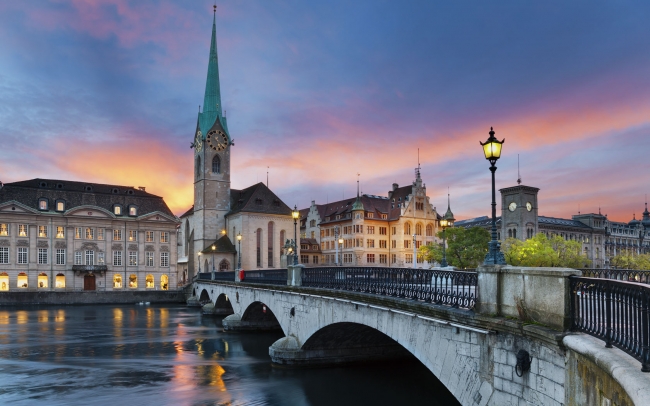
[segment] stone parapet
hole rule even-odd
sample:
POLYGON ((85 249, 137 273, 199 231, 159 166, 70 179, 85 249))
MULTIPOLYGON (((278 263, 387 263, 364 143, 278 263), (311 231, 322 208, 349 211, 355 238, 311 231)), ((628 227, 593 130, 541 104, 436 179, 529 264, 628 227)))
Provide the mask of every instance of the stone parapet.
POLYGON ((297 265, 290 265, 286 268, 288 269, 287 276, 288 276, 287 283, 288 286, 302 286, 302 272, 305 267, 302 263, 297 265))
POLYGON ((520 267, 492 265, 478 267, 478 298, 475 309, 478 313, 495 316, 515 317, 525 322, 539 323, 550 327, 556 330, 565 331, 570 327, 569 304, 569 276, 581 276, 581 271, 565 268, 529 267, 520 267))

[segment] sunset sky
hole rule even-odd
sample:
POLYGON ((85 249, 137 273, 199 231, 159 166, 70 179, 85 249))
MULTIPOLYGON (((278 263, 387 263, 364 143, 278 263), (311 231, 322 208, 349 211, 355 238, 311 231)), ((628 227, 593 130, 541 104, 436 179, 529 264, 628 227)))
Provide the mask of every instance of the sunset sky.
MULTIPOLYGON (((447 187, 457 220, 490 214, 490 173, 480 145, 493 125, 497 137, 506 139, 497 172, 497 188, 516 185, 518 153, 523 184, 540 188, 540 215, 563 217, 600 210, 612 220, 627 221, 642 213, 650 180, 650 2, 558 1, 305 1, 231 0, 217 2, 217 35, 222 101, 232 139, 232 188, 244 188, 269 177, 270 188, 290 206, 307 207, 313 199, 319 204, 355 195, 358 172, 363 193, 386 195, 393 182, 404 186, 413 182, 419 147, 422 175, 433 205, 445 212, 447 187)), ((5 183, 39 177, 147 187, 148 191, 162 196, 177 216, 192 205, 193 153, 190 147, 205 86, 213 12, 211 1, 87 0, 19 1, 0 0, 0 180, 5 183)))

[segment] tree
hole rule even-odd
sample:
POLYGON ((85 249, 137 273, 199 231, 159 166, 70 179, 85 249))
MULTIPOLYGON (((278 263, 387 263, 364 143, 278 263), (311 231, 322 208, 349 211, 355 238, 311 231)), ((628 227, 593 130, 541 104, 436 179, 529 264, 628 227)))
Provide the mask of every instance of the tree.
POLYGON ((622 269, 645 270, 650 270, 650 254, 638 254, 640 255, 631 254, 628 252, 623 252, 611 258, 610 265, 616 268, 622 269))
MULTIPOLYGON (((477 267, 484 259, 488 249, 488 243, 490 240, 490 235, 488 231, 482 228, 474 227, 468 229, 460 227, 456 228, 449 228, 445 231, 447 244, 446 255, 447 261, 450 265, 461 269, 477 267)), ((421 246, 419 254, 426 260, 430 262, 434 261, 440 263, 442 259, 442 244, 434 244, 432 245, 421 246)), ((436 235, 442 240, 442 230, 436 235)))
POLYGON ((508 238, 501 247, 508 264, 517 266, 581 268, 590 266, 591 262, 582 252, 582 244, 578 241, 570 241, 558 236, 548 239, 545 235, 541 233, 525 241, 521 241, 513 238, 508 238))

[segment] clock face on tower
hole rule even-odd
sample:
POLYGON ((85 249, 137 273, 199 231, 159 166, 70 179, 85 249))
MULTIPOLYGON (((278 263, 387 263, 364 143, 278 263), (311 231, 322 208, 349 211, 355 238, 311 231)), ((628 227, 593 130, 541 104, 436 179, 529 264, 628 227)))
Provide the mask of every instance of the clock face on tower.
POLYGON ((221 130, 217 131, 212 131, 208 132, 206 139, 209 147, 216 151, 221 151, 225 149, 229 144, 228 136, 221 130))
POLYGON ((530 212, 532 209, 532 204, 529 202, 527 202, 526 205, 526 209, 530 212))
POLYGON ((515 211, 516 207, 517 209, 517 204, 515 202, 511 202, 508 207, 508 208, 511 212, 515 211))
POLYGON ((202 135, 201 131, 198 131, 196 135, 194 145, 196 153, 197 153, 201 152, 202 148, 202 135))

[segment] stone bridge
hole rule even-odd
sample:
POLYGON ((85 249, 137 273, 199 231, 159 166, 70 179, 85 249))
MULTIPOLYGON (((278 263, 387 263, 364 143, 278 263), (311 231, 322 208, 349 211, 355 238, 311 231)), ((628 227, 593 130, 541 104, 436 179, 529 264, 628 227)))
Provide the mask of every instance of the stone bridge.
POLYGON ((436 376, 462 405, 619 405, 650 404, 650 379, 640 371, 638 362, 619 350, 604 349, 601 341, 585 335, 567 335, 568 315, 568 276, 577 274, 575 270, 561 269, 502 268, 497 266, 479 269, 477 288, 481 294, 473 311, 402 298, 300 286, 299 268, 289 269, 288 284, 283 287, 231 281, 197 280, 192 287, 194 295, 213 304, 216 313, 231 314, 223 320, 224 329, 229 331, 281 329, 285 336, 270 346, 269 353, 274 363, 294 366, 396 358, 411 353, 436 376), (517 368, 517 355, 523 349, 533 358, 528 371, 517 368), (491 300, 480 299, 481 295, 491 300))

